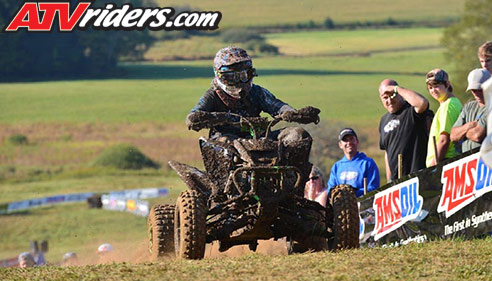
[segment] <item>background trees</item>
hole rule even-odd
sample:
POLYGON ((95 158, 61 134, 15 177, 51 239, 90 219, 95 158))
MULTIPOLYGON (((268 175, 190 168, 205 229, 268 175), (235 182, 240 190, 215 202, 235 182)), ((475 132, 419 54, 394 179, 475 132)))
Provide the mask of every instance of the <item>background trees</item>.
MULTIPOLYGON (((76 77, 88 77, 104 75, 110 75, 116 71, 117 63, 122 56, 128 60, 139 60, 154 41, 148 30, 140 31, 100 31, 89 29, 85 31, 77 31, 70 33, 63 33, 55 31, 48 33, 28 33, 23 30, 15 33, 1 33, 0 38, 0 76, 4 81, 34 79, 46 79, 76 77)), ((21 4, 20 2, 8 0, 0 0, 0 25, 3 29, 10 21, 21 4)), ((97 0, 92 7, 101 7, 110 2, 115 3, 118 7, 125 3, 130 3, 134 6, 156 6, 149 0, 97 0)), ((56 20, 52 29, 56 30, 58 24, 56 20)), ((73 7, 79 1, 71 0, 73 7)))
POLYGON ((451 61, 454 66, 451 79, 454 88, 454 92, 464 100, 468 100, 470 96, 465 94, 465 90, 467 85, 467 76, 470 71, 481 66, 477 57, 478 47, 486 41, 492 39, 492 6, 489 0, 467 0, 465 6, 460 22, 449 27, 445 31, 443 36, 442 43, 446 49, 445 56, 451 61))

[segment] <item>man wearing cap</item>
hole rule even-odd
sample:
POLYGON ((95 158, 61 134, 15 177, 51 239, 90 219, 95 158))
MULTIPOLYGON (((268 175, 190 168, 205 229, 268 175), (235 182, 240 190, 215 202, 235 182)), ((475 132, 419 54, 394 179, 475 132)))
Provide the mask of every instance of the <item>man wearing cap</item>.
POLYGON ((454 97, 452 85, 451 85, 448 74, 442 69, 432 69, 426 76, 426 82, 429 93, 433 98, 439 102, 439 107, 433 120, 431 125, 429 139, 427 149, 427 154, 426 163, 427 167, 433 166, 442 160, 451 158, 457 155, 455 148, 454 143, 450 141, 450 132, 459 115, 462 108, 462 105, 458 98, 454 97))
POLYGON ((401 175, 403 176, 426 167, 425 163, 427 151, 428 133, 428 125, 427 118, 430 114, 428 108, 429 104, 427 99, 417 92, 399 86, 395 80, 385 79, 380 83, 379 90, 380 98, 384 107, 388 112, 382 117, 379 125, 380 141, 380 149, 385 150, 385 157, 386 177, 388 181, 398 179, 398 155, 402 155, 401 175))
POLYGON ((475 148, 480 147, 483 140, 486 135, 487 121, 487 115, 483 90, 481 85, 485 82, 492 76, 486 69, 475 69, 468 74, 468 86, 466 91, 470 91, 475 99, 465 104, 458 118, 451 131, 451 141, 456 142, 462 142, 462 152, 465 152, 475 148))
POLYGON ((327 193, 329 193, 331 189, 338 185, 345 184, 351 185, 355 190, 356 196, 359 197, 364 195, 364 179, 367 179, 367 191, 369 192, 379 188, 380 182, 380 177, 378 168, 374 160, 368 157, 362 152, 358 151, 359 140, 354 130, 350 128, 344 128, 339 134, 338 138, 339 140, 338 144, 340 149, 344 152, 344 157, 333 165, 330 174, 328 185, 327 193))

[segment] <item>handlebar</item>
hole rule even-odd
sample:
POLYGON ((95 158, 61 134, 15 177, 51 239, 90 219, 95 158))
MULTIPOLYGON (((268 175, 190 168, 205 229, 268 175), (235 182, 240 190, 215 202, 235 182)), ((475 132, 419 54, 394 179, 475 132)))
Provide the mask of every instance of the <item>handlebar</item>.
POLYGON ((212 128, 218 126, 228 125, 238 127, 248 126, 252 134, 254 139, 258 139, 258 128, 266 128, 265 136, 267 139, 270 132, 271 132, 271 128, 281 121, 301 123, 306 124, 312 123, 319 124, 319 116, 320 110, 314 107, 308 106, 295 111, 286 111, 276 116, 271 120, 266 117, 245 117, 235 113, 217 112, 208 112, 198 111, 188 115, 187 120, 189 129, 192 129, 198 131, 205 128, 212 128))

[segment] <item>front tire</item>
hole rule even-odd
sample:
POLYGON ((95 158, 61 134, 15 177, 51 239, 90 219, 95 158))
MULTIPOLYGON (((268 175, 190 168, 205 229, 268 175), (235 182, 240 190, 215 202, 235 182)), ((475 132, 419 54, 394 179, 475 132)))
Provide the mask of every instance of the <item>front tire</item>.
POLYGON ((354 190, 350 185, 338 185, 333 188, 331 192, 330 200, 333 210, 333 226, 334 236, 330 248, 334 250, 357 248, 359 247, 359 221, 357 201, 354 190))
POLYGON ((174 256, 174 216, 175 206, 168 204, 158 204, 153 206, 148 217, 147 227, 148 225, 148 238, 149 240, 148 249, 152 260, 156 260, 164 256, 174 256))
POLYGON ((175 209, 174 234, 175 253, 178 258, 191 259, 200 259, 204 258, 206 239, 206 217, 207 211, 205 203, 196 191, 186 190, 178 197, 175 209))

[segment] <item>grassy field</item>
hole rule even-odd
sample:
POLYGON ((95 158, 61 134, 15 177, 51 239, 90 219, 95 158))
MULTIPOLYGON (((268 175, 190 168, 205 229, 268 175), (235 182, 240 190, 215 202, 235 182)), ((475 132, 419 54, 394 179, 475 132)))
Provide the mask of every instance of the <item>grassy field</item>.
MULTIPOLYGON (((189 61, 127 63, 122 66, 126 73, 118 77, 103 79, 0 84, 0 203, 65 193, 93 191, 98 192, 131 188, 164 186, 172 188, 171 198, 163 200, 170 203, 184 186, 165 164, 172 159, 201 167, 197 138, 207 132, 194 133, 187 130, 184 123, 185 116, 208 86, 213 74, 210 60, 189 61), (93 168, 88 165, 104 149, 117 143, 132 143, 164 167, 158 171, 125 172, 93 168), (20 146, 10 144, 7 139, 15 133, 28 136, 28 144, 20 146)), ((267 40, 278 40, 286 50, 298 50, 289 55, 255 58, 254 63, 259 75, 254 82, 269 89, 280 98, 297 108, 308 105, 314 105, 321 108, 322 128, 338 131, 342 126, 353 126, 365 140, 361 148, 383 168, 382 154, 377 145, 378 138, 377 127, 380 117, 384 112, 377 93, 379 82, 388 77, 398 80, 402 86, 412 88, 426 95, 424 76, 427 71, 436 67, 448 68, 441 49, 435 47, 440 29, 401 30, 402 42, 395 45, 394 40, 382 40, 380 45, 369 45, 371 36, 394 38, 396 30, 323 33, 315 32, 278 35, 271 35, 267 40), (345 37, 353 42, 351 46, 344 47, 344 56, 338 53, 335 39, 345 37), (296 55, 304 41, 313 42, 313 50, 296 55), (354 44, 368 45, 364 55, 354 44)), ((77 251, 89 263, 94 262, 94 251, 101 242, 111 242, 121 251, 122 261, 145 261, 145 219, 124 213, 88 209, 85 203, 36 209, 28 212, 0 217, 0 259, 12 257, 28 249, 29 240, 50 240, 51 249, 47 259, 57 262, 65 251, 77 251)), ((19 278, 30 278, 31 274, 42 276, 42 270, 22 273, 19 278)), ((251 256, 244 259, 263 261, 265 257, 251 256)), ((176 269, 184 263, 172 261, 176 269)), ((175 273, 179 276, 190 276, 187 272, 175 273)), ((106 266, 86 270, 105 270, 106 266)), ((326 259, 333 260, 332 254, 327 254, 326 259)), ((473 275, 476 267, 470 264, 473 275)), ((116 271, 127 270, 116 267, 116 271)), ((141 271, 135 267, 132 272, 141 271)), ((349 262, 341 260, 342 265, 349 262)), ((364 254, 356 252, 355 256, 364 254)))
MULTIPOLYGON (((295 1, 291 0, 287 1, 277 0, 269 1, 253 0, 237 5, 226 5, 220 0, 195 0, 186 2, 187 5, 194 9, 217 11, 222 13, 221 27, 276 26, 290 24, 305 23, 312 20, 320 24, 328 17, 339 23, 359 21, 382 21, 390 17, 396 20, 427 21, 434 21, 459 16, 464 4, 463 0, 430 0, 400 1, 378 0, 369 2, 362 0, 353 0, 349 1, 335 0, 325 1, 315 0, 295 1)), ((182 1, 174 0, 156 0, 160 7, 180 7, 184 5, 182 1)))
MULTIPOLYGON (((254 82, 267 88, 287 102, 297 107, 305 105, 306 98, 322 108, 322 119, 367 120, 373 126, 383 110, 377 98, 368 98, 375 96, 380 80, 392 76, 404 85, 425 93, 423 77, 428 70, 438 67, 445 68, 449 65, 442 56, 442 49, 436 48, 440 29, 405 29, 394 30, 345 32, 313 32, 278 35, 273 35, 270 40, 282 42, 287 54, 299 54, 305 41, 310 41, 314 51, 305 50, 302 56, 279 56, 255 58, 254 63, 259 75, 254 82), (361 117, 345 110, 346 106, 353 105, 352 100, 365 99, 365 103, 358 103, 367 110, 355 110, 361 117), (341 52, 348 55, 341 57, 337 41, 344 37, 351 38, 353 43, 343 47, 341 52), (376 44, 368 44, 372 37, 389 38, 376 44), (401 42, 394 43, 399 31, 403 34, 401 42), (337 94, 342 90, 346 93, 339 99, 337 94), (328 111, 329 103, 337 106, 328 111), (356 48, 357 44, 365 48, 356 48)), ((0 106, 0 123, 69 122, 181 122, 191 107, 209 85, 213 74, 210 60, 195 61, 180 61, 153 63, 136 63, 123 65, 127 73, 114 79, 0 84, 0 92, 4 101, 0 106)))
POLYGON ((362 249, 333 253, 326 252, 288 256, 278 255, 249 254, 234 258, 207 259, 199 261, 167 260, 157 263, 130 264, 126 263, 77 267, 43 267, 27 269, 9 268, 0 270, 0 279, 5 280, 165 280, 450 280, 490 280, 492 273, 490 262, 490 253, 492 249, 492 239, 463 242, 451 241, 432 242, 422 245, 412 244, 401 248, 381 249, 362 249))
MULTIPOLYGON (((266 34, 266 38, 268 43, 278 47, 281 55, 286 56, 300 56, 304 57, 311 56, 368 56, 372 53, 438 48, 443 29, 439 28, 415 28, 395 29, 371 29, 347 31, 319 31, 278 33, 266 34)), ((156 61, 180 59, 213 58, 218 49, 222 48, 226 43, 221 42, 220 38, 214 37, 195 36, 185 39, 158 41, 145 55, 145 60, 156 61)), ((252 53, 255 58, 258 54, 252 53)))
MULTIPOLYGON (((0 147, 0 172, 16 167, 16 174, 32 174, 39 170, 63 171, 84 168, 106 147, 122 142, 134 144, 153 159, 164 165, 172 159, 193 164, 201 162, 195 139, 206 132, 195 133, 188 131, 184 124, 184 117, 210 83, 212 72, 209 61, 178 62, 125 64, 127 75, 119 79, 0 84, 0 90, 3 101, 0 105, 0 138, 4 141, 0 147), (6 141, 12 134, 24 134, 29 138, 29 145, 13 146, 6 141)), ((427 96, 423 77, 429 69, 446 66, 440 49, 382 52, 367 56, 349 56, 265 57, 256 59, 254 63, 258 70, 259 77, 255 78, 255 82, 269 89, 280 98, 297 108, 308 105, 315 105, 321 109, 321 119, 330 124, 342 123, 338 126, 350 126, 365 132, 368 141, 362 147, 382 165, 382 154, 377 148, 379 118, 385 113, 376 92, 380 81, 390 77, 398 80, 402 86, 414 89, 427 96)), ((431 100, 433 110, 437 105, 431 100)))
MULTIPOLYGON (((21 252, 29 249, 29 240, 48 240, 51 247, 46 256, 47 260, 53 263, 59 261, 66 251, 73 251, 78 253, 83 263, 93 263, 97 262, 95 253, 97 246, 103 243, 111 243, 121 255, 120 261, 144 261, 148 258, 145 250, 146 232, 146 218, 123 212, 110 211, 99 209, 89 209, 87 203, 76 203, 46 207, 42 207, 1 217, 0 220, 2 227, 0 231, 0 259, 14 257, 21 252), (132 249, 138 250, 133 254, 132 249)), ((177 178, 151 173, 145 173, 134 174, 116 171, 112 174, 80 178, 56 179, 32 182, 2 185, 2 191, 6 196, 1 198, 3 203, 28 198, 79 192, 100 192, 147 187, 167 187, 170 191, 169 197, 152 199, 148 202, 152 205, 158 203, 174 203, 176 197, 186 186, 177 178)))
POLYGON ((439 46, 439 41, 443 30, 439 28, 432 29, 426 28, 412 28, 410 29, 375 29, 348 31, 320 31, 306 32, 276 33, 267 35, 267 42, 278 47, 281 54, 293 56, 305 56, 344 55, 368 55, 374 52, 393 52, 399 50, 405 50, 435 48, 439 46))

